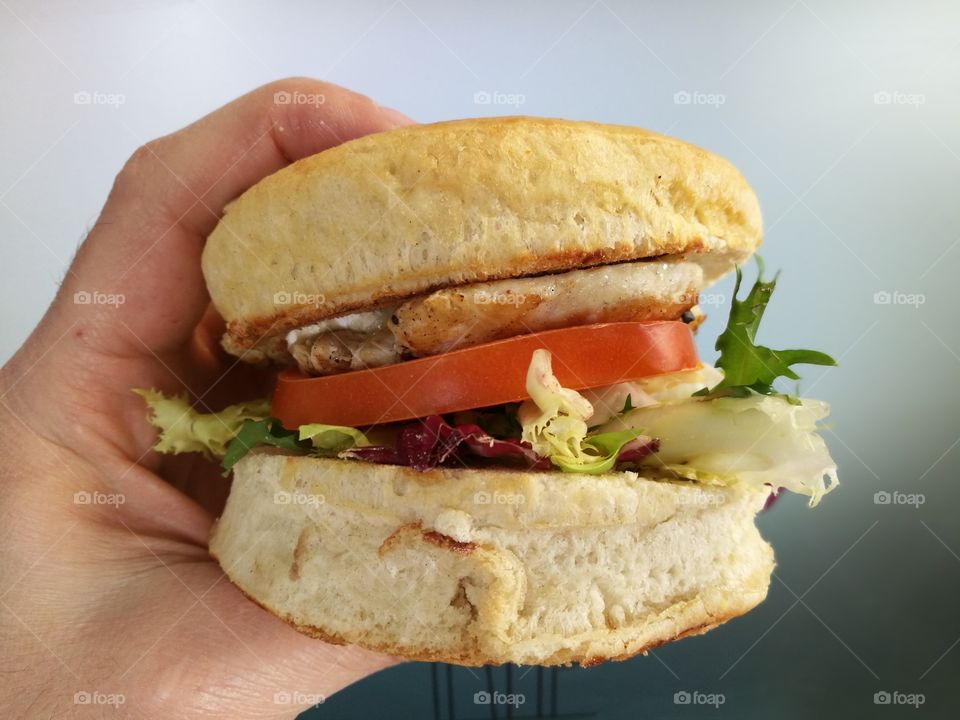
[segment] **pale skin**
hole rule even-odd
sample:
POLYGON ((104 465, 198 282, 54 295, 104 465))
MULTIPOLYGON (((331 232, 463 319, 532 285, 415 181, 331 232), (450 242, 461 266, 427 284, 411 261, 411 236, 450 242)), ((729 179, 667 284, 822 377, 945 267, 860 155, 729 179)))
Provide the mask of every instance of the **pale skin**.
POLYGON ((267 394, 271 378, 226 356, 217 346, 223 323, 210 304, 200 269, 200 253, 225 204, 262 178, 300 158, 359 136, 411 123, 409 119, 362 96, 330 84, 299 78, 275 82, 244 96, 186 128, 140 147, 121 170, 98 220, 76 256, 49 311, 21 349, 0 371, 0 699, 6 717, 291 718, 311 703, 397 661, 351 646, 334 646, 302 635, 243 597, 207 553, 208 533, 229 489, 214 465, 197 456, 164 457, 151 451, 157 432, 147 423, 144 404, 130 388, 155 387, 169 393, 187 390, 207 410, 267 394), (277 92, 322 97, 322 101, 278 103, 277 92), (101 293, 100 302, 77 303, 77 293, 101 293))

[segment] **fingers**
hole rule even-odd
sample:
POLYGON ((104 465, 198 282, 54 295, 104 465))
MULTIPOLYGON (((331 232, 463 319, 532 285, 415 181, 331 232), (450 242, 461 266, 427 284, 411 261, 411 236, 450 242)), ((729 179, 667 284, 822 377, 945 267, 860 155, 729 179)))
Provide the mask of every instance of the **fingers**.
POLYGON ((314 80, 297 78, 275 82, 249 93, 182 130, 146 144, 135 153, 120 173, 98 222, 80 250, 58 300, 60 320, 95 324, 88 339, 106 352, 127 354, 147 351, 159 354, 184 346, 207 308, 207 296, 199 265, 204 238, 214 228, 226 204, 262 178, 296 160, 357 137, 411 123, 408 117, 343 88, 314 80))

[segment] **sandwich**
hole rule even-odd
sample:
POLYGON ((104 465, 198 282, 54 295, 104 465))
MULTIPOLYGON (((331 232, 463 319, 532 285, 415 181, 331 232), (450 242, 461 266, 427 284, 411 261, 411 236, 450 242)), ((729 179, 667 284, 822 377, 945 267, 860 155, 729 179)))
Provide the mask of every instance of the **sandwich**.
POLYGON ((243 361, 278 368, 274 393, 212 413, 198 411, 188 399, 142 389, 162 453, 202 452, 233 474, 230 495, 210 537, 210 551, 231 581, 252 600, 307 635, 412 659, 463 664, 588 664, 629 657, 686 636, 700 634, 752 609, 765 598, 775 561, 753 522, 770 498, 783 490, 807 496, 812 506, 837 485, 836 467, 817 428, 828 406, 783 389, 798 364, 834 365, 829 355, 809 350, 775 350, 757 343, 758 326, 776 284, 759 265, 752 289, 743 288, 743 267, 762 239, 758 198, 728 161, 681 141, 636 128, 526 117, 465 120, 413 126, 356 139, 293 164, 256 184, 229 205, 203 250, 202 265, 211 300, 226 322, 223 348, 243 361), (733 270, 737 281, 715 368, 700 361, 694 340, 701 290, 733 270))

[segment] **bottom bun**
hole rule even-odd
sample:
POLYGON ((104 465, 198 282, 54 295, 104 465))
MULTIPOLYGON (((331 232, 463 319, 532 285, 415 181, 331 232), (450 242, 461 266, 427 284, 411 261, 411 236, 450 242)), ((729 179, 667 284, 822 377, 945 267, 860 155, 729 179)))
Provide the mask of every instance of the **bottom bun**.
POLYGON ((765 598, 774 564, 772 549, 760 536, 753 521, 767 494, 764 489, 716 488, 682 482, 648 480, 628 471, 598 476, 496 469, 442 469, 421 473, 407 468, 257 451, 237 464, 228 503, 212 534, 209 548, 233 583, 257 603, 306 634, 335 643, 348 643, 410 659, 476 665, 507 663, 550 665, 624 659, 675 639, 704 632, 753 608, 765 598))

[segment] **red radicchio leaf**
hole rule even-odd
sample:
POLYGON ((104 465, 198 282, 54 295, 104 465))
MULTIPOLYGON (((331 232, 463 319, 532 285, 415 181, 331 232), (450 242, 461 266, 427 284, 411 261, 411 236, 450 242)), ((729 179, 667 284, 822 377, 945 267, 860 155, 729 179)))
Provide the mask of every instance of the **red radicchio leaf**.
POLYGON ((462 461, 464 455, 473 455, 489 458, 514 456, 526 460, 529 467, 541 469, 551 466, 549 460, 538 455, 530 448, 515 440, 502 440, 493 437, 474 424, 449 425, 440 415, 433 415, 403 428, 398 436, 395 448, 379 446, 353 448, 340 454, 340 458, 350 458, 364 460, 369 462, 409 466, 422 472, 443 465, 448 466, 462 461))
POLYGON ((625 444, 620 450, 617 457, 617 463, 636 462, 659 450, 659 440, 645 435, 641 435, 625 444))
POLYGON ((551 467, 550 459, 540 456, 531 448, 514 439, 497 439, 486 433, 477 425, 461 425, 456 428, 464 433, 463 442, 472 454, 483 457, 491 458, 509 456, 521 457, 527 460, 531 469, 546 469, 551 467))
POLYGON ((781 488, 775 488, 767 482, 767 486, 770 487, 770 493, 766 499, 761 512, 769 510, 772 508, 780 496, 779 492, 781 488))

